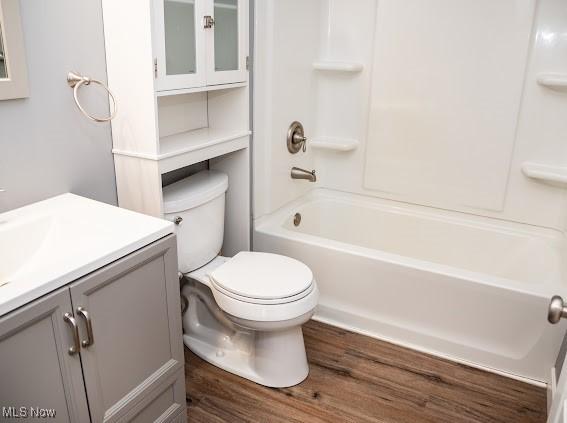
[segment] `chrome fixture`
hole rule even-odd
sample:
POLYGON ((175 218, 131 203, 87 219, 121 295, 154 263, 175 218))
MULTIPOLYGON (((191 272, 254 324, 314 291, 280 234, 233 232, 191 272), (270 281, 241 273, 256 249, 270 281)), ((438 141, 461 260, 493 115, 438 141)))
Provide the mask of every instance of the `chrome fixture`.
POLYGON ((292 167, 291 172, 291 178, 294 179, 303 179, 308 180, 311 182, 316 182, 317 178, 316 177, 316 171, 314 170, 310 171, 300 168, 296 167, 292 167))
POLYGON ((65 313, 63 317, 64 321, 69 324, 72 330, 73 334, 74 345, 68 348, 68 355, 74 355, 80 351, 80 338, 78 326, 75 319, 71 313, 65 313))
POLYGON ((293 154, 298 153, 301 149, 304 153, 306 151, 306 147, 307 137, 304 136, 304 129, 302 124, 298 121, 294 121, 290 126, 287 133, 287 147, 289 152, 293 154))
POLYGON ((173 222, 176 225, 180 225, 182 223, 183 219, 182 217, 179 216, 175 217, 175 218, 173 222))
POLYGON ((551 299, 548 311, 548 321, 553 324, 555 324, 559 322, 561 318, 567 318, 567 308, 561 296, 555 295, 551 299))
POLYGON ((296 226, 296 227, 300 225, 302 217, 300 213, 295 213, 293 221, 294 226, 296 226))
POLYGON ((87 339, 81 341, 81 345, 82 347, 86 347, 90 346, 94 344, 94 339, 93 335, 92 322, 89 314, 85 308, 81 306, 77 308, 77 314, 82 317, 85 321, 87 333, 87 339))
POLYGON ((74 101, 79 109, 87 118, 96 122, 106 122, 111 120, 115 117, 117 110, 117 105, 114 96, 107 86, 103 82, 87 77, 75 72, 69 72, 67 76, 67 83, 73 90, 74 101), (92 83, 97 84, 103 87, 107 92, 112 102, 112 111, 109 117, 95 117, 86 112, 78 100, 78 91, 83 85, 87 86, 92 83))
POLYGON ((205 29, 209 29, 213 27, 215 23, 215 21, 213 17, 209 15, 205 15, 203 19, 204 23, 204 27, 205 29))

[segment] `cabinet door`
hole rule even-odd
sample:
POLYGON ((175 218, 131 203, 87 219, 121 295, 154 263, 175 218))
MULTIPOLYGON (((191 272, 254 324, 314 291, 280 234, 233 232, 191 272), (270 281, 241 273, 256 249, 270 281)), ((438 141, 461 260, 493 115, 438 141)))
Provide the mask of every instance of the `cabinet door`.
POLYGON ((72 284, 70 289, 73 306, 78 318, 82 341, 81 358, 86 389, 93 422, 131 421, 134 416, 152 416, 152 421, 162 419, 167 422, 170 416, 185 415, 185 394, 183 368, 184 363, 181 322, 179 285, 177 271, 176 241, 173 235, 154 243, 72 284))
POLYGON ((207 15, 213 16, 214 22, 213 27, 206 30, 207 58, 207 85, 214 85, 247 81, 248 75, 246 64, 248 53, 248 0, 207 0, 207 15))
POLYGON ((72 312, 69 290, 64 288, 0 318, 0 421, 14 422, 48 420, 60 422, 90 422, 84 388, 79 355, 78 351, 70 355, 69 348, 74 345, 73 329, 64 320, 64 314, 72 312), (49 417, 55 412, 55 417, 41 419, 35 413, 49 417))
POLYGON ((180 89, 205 86, 206 69, 203 18, 205 14, 204 0, 153 0, 154 6, 153 38, 156 57, 156 87, 158 91, 180 89))

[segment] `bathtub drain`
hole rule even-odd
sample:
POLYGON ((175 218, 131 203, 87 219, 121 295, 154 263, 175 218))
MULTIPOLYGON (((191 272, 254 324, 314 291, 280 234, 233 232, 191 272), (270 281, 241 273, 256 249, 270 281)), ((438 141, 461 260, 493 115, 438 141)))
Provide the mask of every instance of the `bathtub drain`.
POLYGON ((293 222, 296 227, 300 225, 301 221, 301 217, 302 218, 300 213, 296 213, 294 216, 294 218, 293 222))

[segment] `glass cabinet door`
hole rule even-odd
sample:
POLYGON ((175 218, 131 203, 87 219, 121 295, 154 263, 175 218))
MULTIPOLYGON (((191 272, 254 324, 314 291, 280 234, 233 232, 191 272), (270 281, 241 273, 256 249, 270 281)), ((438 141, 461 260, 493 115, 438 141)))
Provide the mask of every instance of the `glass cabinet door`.
POLYGON ((203 28, 201 24, 204 12, 201 0, 157 0, 155 10, 155 30, 157 38, 156 47, 156 59, 155 68, 158 90, 180 89, 205 85, 205 68, 203 55, 204 51, 203 38, 203 28))
POLYGON ((246 45, 248 39, 244 36, 247 32, 246 23, 246 16, 248 12, 248 0, 212 0, 212 10, 210 10, 214 20, 212 32, 208 34, 209 40, 207 48, 208 58, 207 84, 211 85, 246 81, 247 78, 246 63, 247 50, 246 45))
POLYGON ((175 0, 164 0, 164 25, 165 37, 166 71, 166 75, 196 74, 196 45, 195 6, 194 2, 186 2, 175 0))
POLYGON ((239 54, 238 37, 238 0, 214 0, 214 41, 215 71, 221 71, 238 70, 239 66, 238 59, 239 54))

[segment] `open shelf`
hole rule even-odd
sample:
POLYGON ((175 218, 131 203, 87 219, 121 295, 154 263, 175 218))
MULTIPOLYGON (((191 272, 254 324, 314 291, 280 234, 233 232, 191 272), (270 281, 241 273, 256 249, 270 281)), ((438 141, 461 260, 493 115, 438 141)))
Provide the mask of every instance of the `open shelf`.
POLYGON ((522 171, 527 177, 563 187, 567 187, 567 167, 560 166, 556 166, 534 163, 527 162, 522 165, 522 171))
POLYGON ((538 84, 547 88, 555 89, 560 90, 567 90, 567 74, 540 74, 537 78, 538 84))
POLYGON ((246 87, 249 84, 246 82, 238 82, 240 83, 235 83, 205 86, 182 89, 168 90, 156 91, 156 96, 159 97, 187 94, 202 92, 213 91, 236 88, 246 87))
POLYGON ((162 174, 173 170, 216 157, 244 148, 248 147, 248 136, 252 133, 248 130, 241 130, 210 128, 204 128, 160 138, 160 152, 156 159, 160 161, 159 167, 162 174))
POLYGON ((313 139, 309 142, 309 146, 315 149, 328 150, 340 152, 346 152, 354 150, 358 148, 359 142, 358 140, 345 138, 331 137, 318 137, 313 139))
POLYGON ((224 155, 245 148, 249 147, 249 136, 252 132, 248 130, 241 130, 210 128, 202 128, 160 138, 160 154, 155 154, 141 153, 116 149, 111 150, 114 154, 144 159, 147 160, 158 161, 160 174, 166 173, 184 167, 206 160, 224 155))
POLYGON ((313 63, 313 67, 315 70, 337 72, 341 72, 354 73, 361 72, 363 68, 363 64, 355 62, 349 62, 327 61, 318 61, 313 63))

